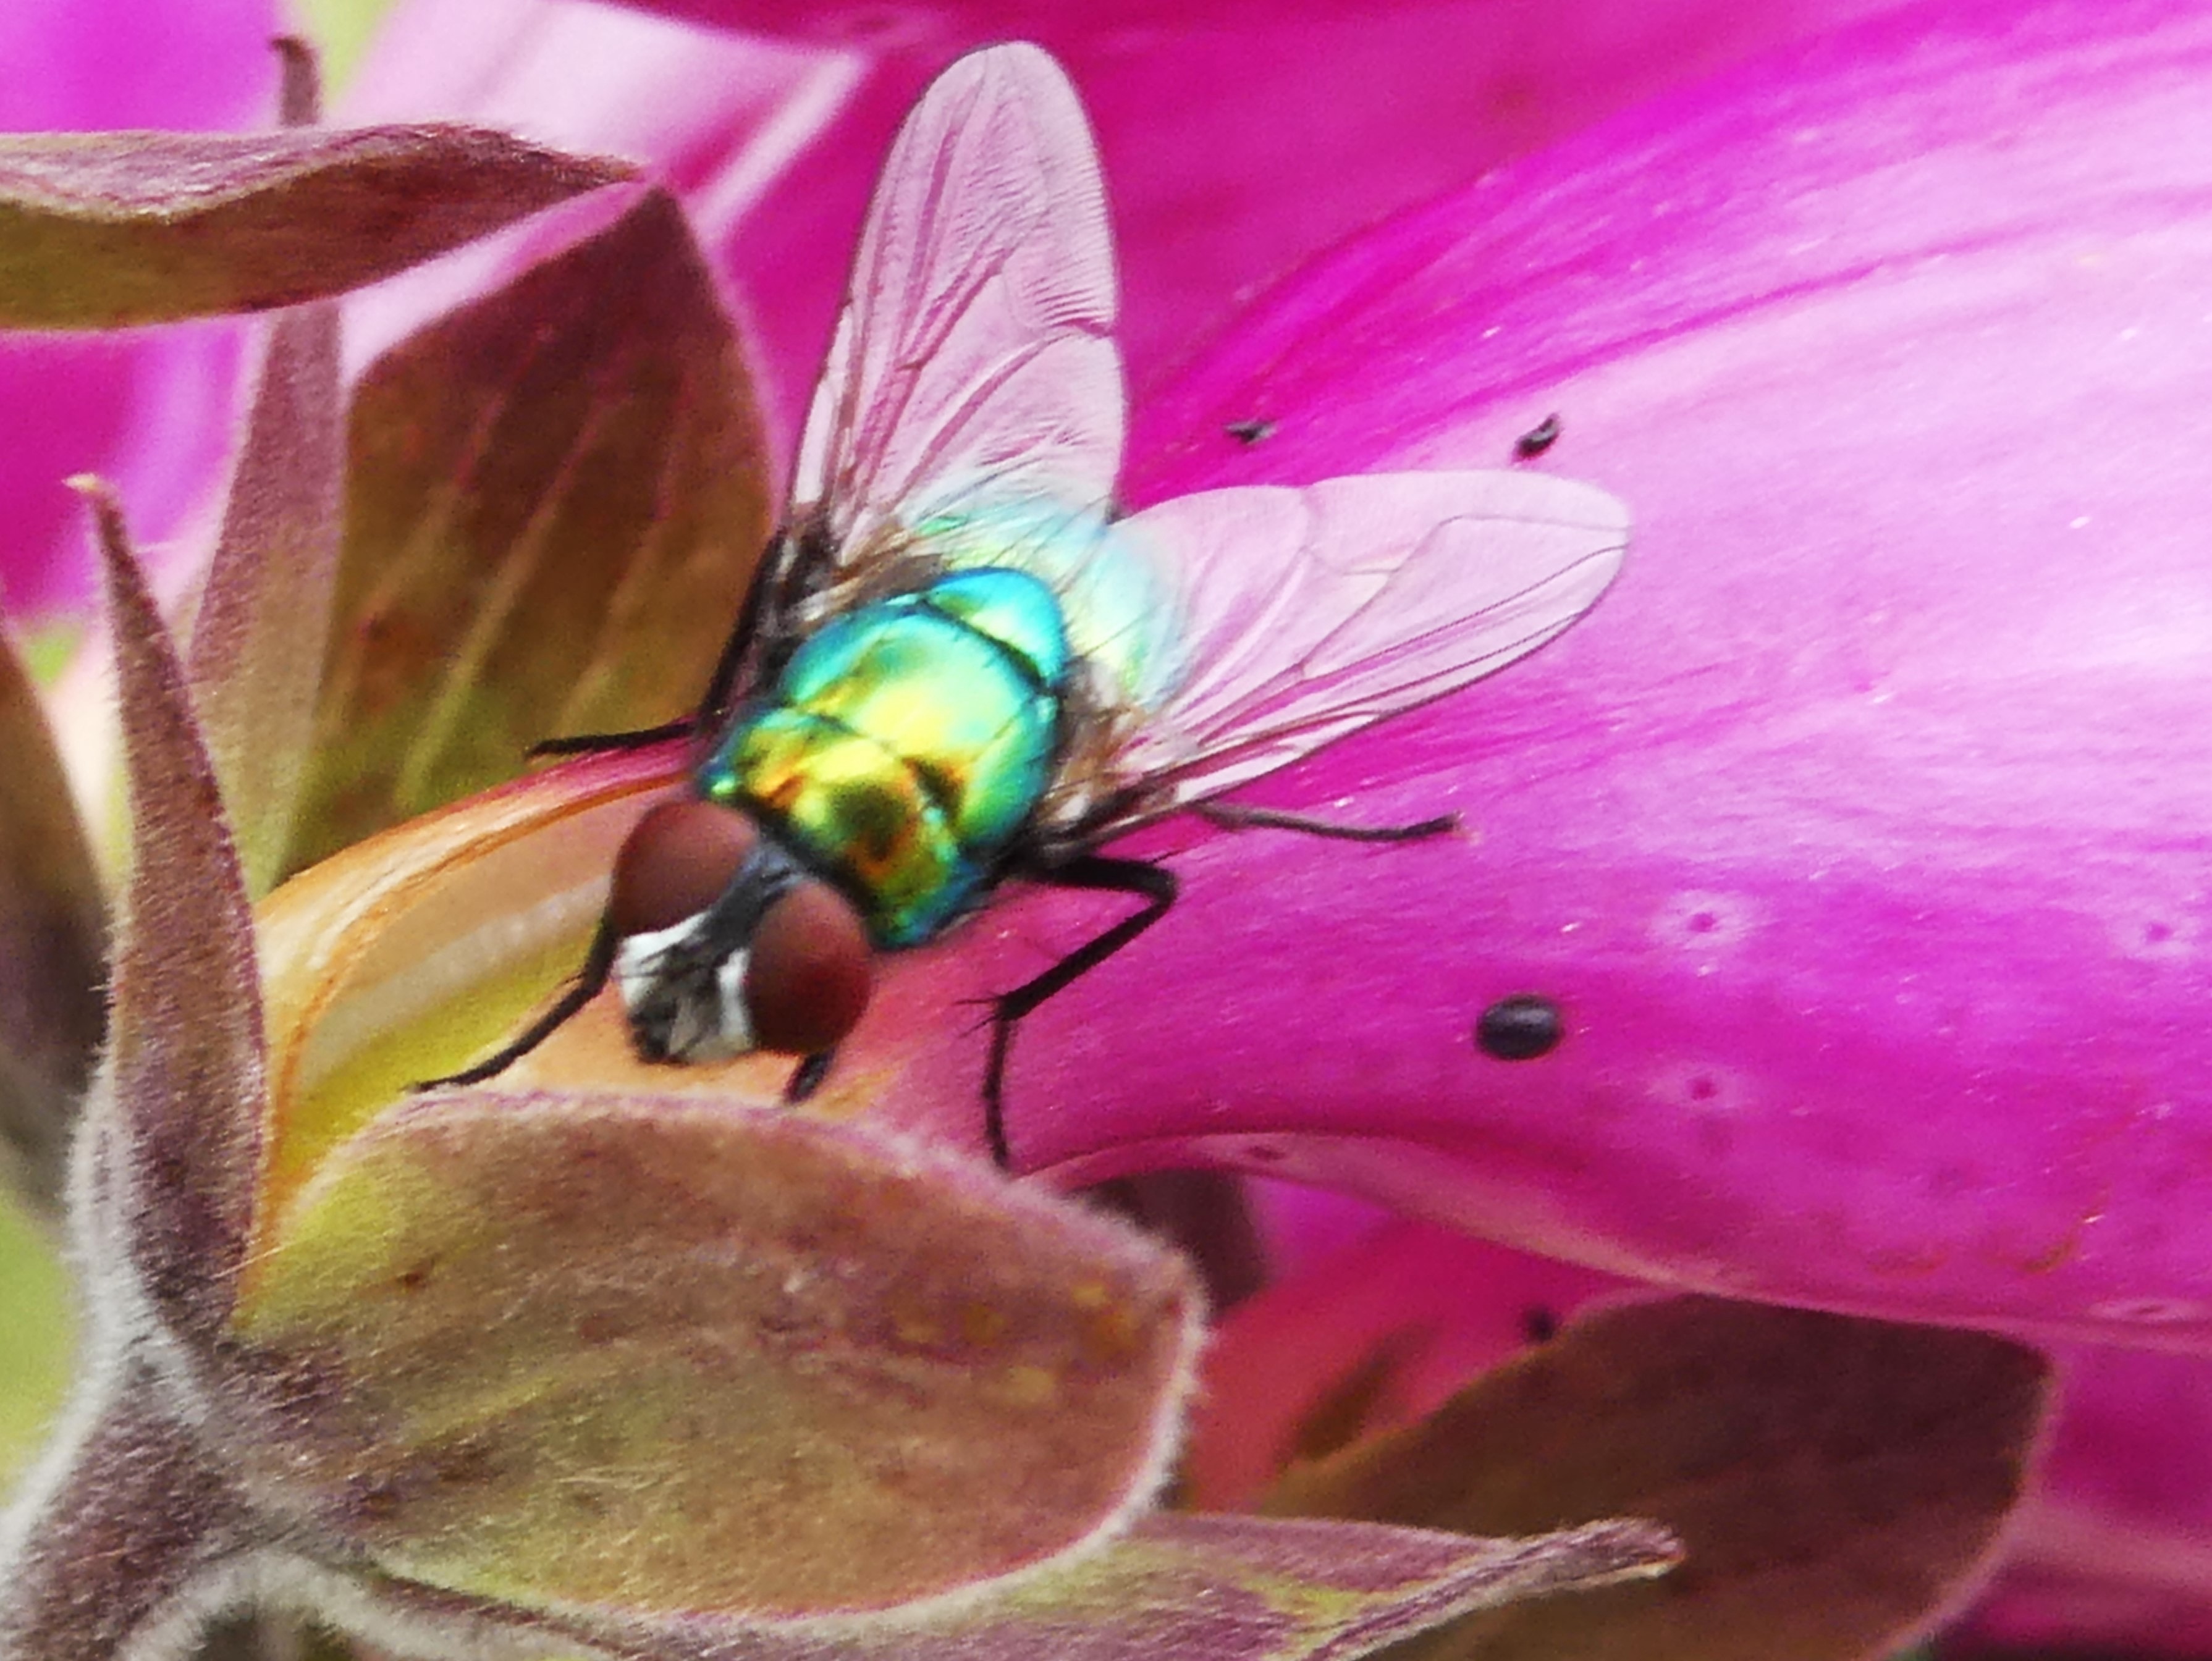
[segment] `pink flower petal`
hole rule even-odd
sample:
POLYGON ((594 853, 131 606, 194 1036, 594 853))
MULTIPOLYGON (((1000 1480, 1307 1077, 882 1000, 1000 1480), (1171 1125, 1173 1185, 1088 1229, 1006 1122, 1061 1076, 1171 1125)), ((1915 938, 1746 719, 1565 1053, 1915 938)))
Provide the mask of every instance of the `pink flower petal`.
MULTIPOLYGON (((0 570, 9 615, 19 620, 82 601, 90 593, 91 569, 80 506, 61 481, 88 470, 113 480, 131 505, 155 564, 218 470, 226 446, 238 358, 238 325, 227 322, 113 337, 0 336, 0 408, 38 414, 13 422, 0 462, 0 570)), ((157 0, 149 4, 91 9, 68 0, 18 0, 0 10, 0 130, 31 130, 147 127, 215 130, 270 124, 276 66, 267 44, 277 26, 271 0, 157 0)))
MULTIPOLYGON (((343 122, 459 118, 507 128, 544 143, 590 153, 611 152, 648 161, 683 196, 698 235, 711 246, 744 221, 796 155, 838 116, 858 71, 833 54, 702 30, 623 9, 524 0, 487 0, 460 13, 433 0, 396 6, 337 112, 343 122)), ((541 221, 518 236, 490 240, 361 298, 348 309, 349 362, 362 364, 424 322, 572 240, 592 220, 571 214, 541 221)), ((826 246, 799 256, 825 294, 819 338, 808 337, 807 349, 818 357, 852 243, 848 227, 826 246)), ((795 412, 811 386, 812 366, 778 402, 795 412)))
POLYGON ((1419 1422, 1480 1373, 1541 1337, 1583 1303, 1620 1288, 1622 1283, 1556 1260, 1533 1257, 1434 1228, 1400 1222, 1279 1282, 1226 1315, 1208 1345, 1184 1470, 1191 1505, 1206 1509, 1248 1506, 1297 1457, 1314 1458, 1330 1449, 1311 1445, 1314 1431, 1327 1429, 1345 1441, 1419 1422))
MULTIPOLYGON (((1466 834, 1414 846, 1352 848, 1277 834, 1164 833, 1188 898, 1158 932, 1039 1012, 1016 1042, 1006 1106, 1017 1164, 1077 1176, 1195 1159, 1282 1172, 1618 1272, 1788 1300, 2191 1346, 2210 1340, 2212 917, 2202 896, 2212 791, 2203 736, 2212 695, 2212 567, 2203 556, 2206 289, 2212 270, 2212 21, 2191 6, 1948 9, 1835 39, 1613 128, 1352 244, 1253 319, 1139 427, 1133 500, 1239 481, 1507 461, 1515 435, 1558 409, 1565 434, 1542 462, 1617 490, 1640 524, 1627 573, 1592 617, 1528 664, 1269 782, 1260 799, 1379 824, 1457 809, 1466 834), (1537 1062, 1495 1061, 1470 1040, 1483 1008, 1519 991, 1559 1000, 1567 1040, 1537 1062), (1223 422, 1256 415, 1279 424, 1257 447, 1225 438, 1223 422)), ((993 914, 947 975, 1004 987, 1114 914, 1104 902, 1065 894, 993 914)), ((945 1034, 943 1100, 973 1112, 973 1042, 945 1034)))
POLYGON ((2045 1462, 2039 1490, 2025 1507, 2008 1541, 2008 1567, 1980 1603, 1970 1626, 1978 1635, 2003 1643, 2107 1646, 2130 1656, 2200 1656, 2212 1649, 2212 1379, 2202 1358, 2082 1346, 2066 1353, 2063 1404, 2045 1462))
POLYGON ((1375 12, 1352 7, 1309 8, 1286 27, 1278 7, 1235 3, 1138 13, 1045 4, 732 8, 711 0, 624 10, 525 0, 493 0, 461 20, 434 0, 397 7, 346 104, 352 118, 440 114, 507 123, 544 140, 658 161, 722 258, 763 362, 778 429, 794 434, 823 355, 863 208, 894 129, 926 82, 958 52, 989 40, 1033 35, 1064 58, 1099 132, 1123 255, 1123 343, 1141 397, 1254 288, 1347 233, 1666 86, 1894 0, 1793 0, 1786 5, 1684 0, 1665 6, 1472 0, 1375 12), (776 36, 684 27, 676 17, 776 36))
POLYGON ((269 0, 152 0, 151 3, 92 8, 67 0, 16 0, 0 13, 0 58, 11 71, 0 84, 0 130, 77 130, 135 126, 209 131, 269 124, 276 76, 267 41, 276 30, 277 13, 269 0))
MULTIPOLYGON (((1130 0, 1111 7, 1070 3, 1066 0, 866 0, 860 4, 822 3, 820 0, 624 0, 638 9, 720 27, 760 32, 821 45, 874 52, 911 47, 943 54, 997 40, 1031 38, 1063 54, 1097 46, 1132 56, 1148 52, 1177 52, 1232 31, 1290 39, 1346 23, 1392 27, 1395 12, 1456 11, 1460 34, 1510 45, 1534 62, 1577 57, 1593 42, 1637 36, 1667 45, 1672 65, 1633 64, 1630 75, 1693 73, 1697 60, 1734 38, 1775 38, 1867 9, 1796 0, 1761 7, 1734 0, 1703 0, 1663 7, 1598 0, 1544 5, 1528 0, 1487 0, 1481 5, 1379 8, 1355 0, 1310 0, 1291 8, 1276 0, 1130 0)), ((1340 63, 1336 90, 1384 100, 1383 88, 1361 80, 1340 63)))
MULTIPOLYGON (((1233 312, 1241 298, 1341 236, 1665 87, 1681 83, 1768 45, 1880 7, 1881 0, 1754 7, 1704 0, 1662 7, 1460 1, 1377 11, 1309 7, 1286 27, 1279 8, 1235 3, 1155 16, 1053 5, 788 9, 784 17, 747 17, 742 25, 866 50, 876 66, 837 122, 726 245, 730 270, 764 331, 763 349, 778 383, 804 396, 827 340, 832 306, 866 193, 896 124, 928 77, 960 50, 993 39, 1032 35, 1063 59, 1097 131, 1121 249, 1124 289, 1121 336, 1139 402, 1233 312)), ((689 15, 713 15, 713 0, 689 15)))

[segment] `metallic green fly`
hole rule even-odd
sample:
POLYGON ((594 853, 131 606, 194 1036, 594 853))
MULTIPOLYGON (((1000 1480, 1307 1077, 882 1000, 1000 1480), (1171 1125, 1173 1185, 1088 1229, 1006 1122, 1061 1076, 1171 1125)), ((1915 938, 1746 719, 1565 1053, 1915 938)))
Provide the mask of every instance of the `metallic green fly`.
POLYGON ((610 906, 579 979, 514 1043, 458 1080, 489 1077, 538 1042, 613 979, 642 1057, 674 1062, 720 1059, 757 1048, 803 1057, 792 1093, 811 1090, 866 1004, 872 954, 929 942, 1012 880, 1130 893, 1142 907, 997 1003, 984 1097, 990 1146, 1006 1162, 1000 1102, 1012 1033, 1021 1017, 1159 920, 1176 894, 1166 868, 1097 851, 1127 830, 1180 811, 1369 840, 1429 834, 1449 820, 1370 832, 1219 806, 1212 798, 1386 717, 1458 688, 1535 649, 1585 613, 1620 570, 1628 538, 1626 509, 1595 488, 1528 471, 1382 475, 1199 494, 1118 518, 1112 506, 1126 419, 1111 243, 1096 148, 1073 88, 1045 52, 1018 44, 973 53, 939 77, 903 124, 870 206, 849 289, 805 430, 783 527, 765 551, 722 662, 695 718, 694 795, 647 813, 618 856, 610 906))

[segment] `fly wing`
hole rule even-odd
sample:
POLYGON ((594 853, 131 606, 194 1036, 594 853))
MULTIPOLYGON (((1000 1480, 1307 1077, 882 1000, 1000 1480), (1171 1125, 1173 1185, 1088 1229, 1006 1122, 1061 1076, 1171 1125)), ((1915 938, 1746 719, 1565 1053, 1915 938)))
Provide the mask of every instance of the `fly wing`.
POLYGON ((1355 476, 1305 488, 1240 488, 1180 498, 1134 516, 1117 527, 1170 573, 1180 596, 1184 671, 1144 730, 1117 758, 1118 767, 1166 789, 1165 802, 1177 806, 1214 795, 1293 761, 1369 724, 1455 690, 1534 651, 1588 611, 1622 567, 1630 527, 1625 506, 1595 487, 1534 473, 1476 472, 1355 476))
POLYGON ((871 203, 847 295, 802 437, 792 496, 792 523, 820 525, 841 573, 936 515, 965 512, 976 502, 1048 502, 1083 517, 1104 517, 1122 450, 1126 401, 1115 339, 1116 289, 1103 184, 1092 136, 1073 88, 1051 58, 1033 45, 1011 45, 975 52, 957 61, 933 84, 902 127, 871 203))

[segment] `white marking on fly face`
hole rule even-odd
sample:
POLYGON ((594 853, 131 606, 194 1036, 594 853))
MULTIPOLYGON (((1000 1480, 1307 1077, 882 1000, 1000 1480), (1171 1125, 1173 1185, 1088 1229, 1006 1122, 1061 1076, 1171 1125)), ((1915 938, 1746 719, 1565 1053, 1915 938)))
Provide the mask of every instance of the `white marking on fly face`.
POLYGON ((667 929, 626 936, 617 945, 613 973, 635 1038, 650 1058, 691 1064, 731 1060, 757 1047, 743 999, 743 980, 750 952, 738 949, 710 964, 697 949, 707 916, 704 911, 667 929))

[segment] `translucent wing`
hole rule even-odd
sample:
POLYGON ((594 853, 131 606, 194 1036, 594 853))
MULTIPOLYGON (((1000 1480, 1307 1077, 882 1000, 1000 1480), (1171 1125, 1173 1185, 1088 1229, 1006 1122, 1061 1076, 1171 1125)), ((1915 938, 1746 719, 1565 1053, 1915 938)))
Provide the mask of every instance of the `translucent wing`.
POLYGON ((1146 730, 1118 758, 1121 766, 1167 788, 1176 805, 1212 796, 1295 761, 1370 723, 1456 689, 1536 649, 1587 611, 1620 569, 1629 534, 1626 508, 1596 488, 1532 472, 1352 476, 1307 488, 1244 488, 1186 496, 1139 513, 1116 528, 1168 573, 1179 593, 1183 672, 1146 730))
POLYGON ((843 567, 882 545, 884 535, 990 502, 1043 500, 1079 515, 1103 517, 1121 453, 1126 412, 1120 359, 1112 335, 1117 309, 1111 243, 1095 144, 1073 91, 1053 60, 1036 47, 1016 44, 979 52, 957 61, 933 84, 901 129, 871 204, 849 288, 802 439, 792 495, 793 523, 820 524, 843 567))

